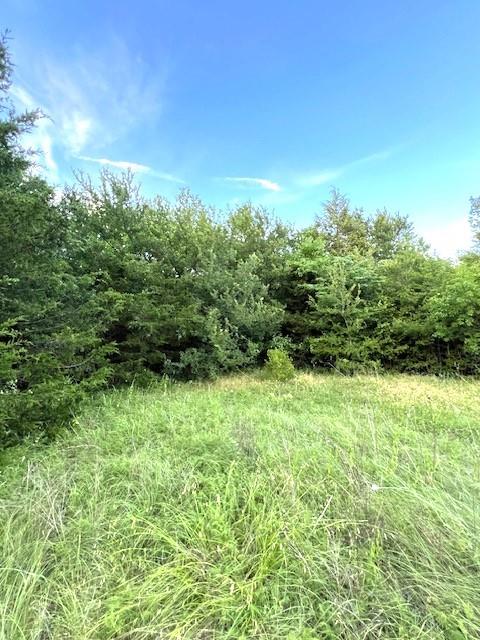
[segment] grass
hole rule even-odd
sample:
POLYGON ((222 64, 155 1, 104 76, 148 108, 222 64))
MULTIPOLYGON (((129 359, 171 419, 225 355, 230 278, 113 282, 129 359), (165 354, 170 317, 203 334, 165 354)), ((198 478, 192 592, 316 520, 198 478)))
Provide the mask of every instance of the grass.
POLYGON ((397 376, 344 378, 298 374, 291 383, 264 382, 254 375, 225 378, 212 385, 160 386, 149 391, 125 390, 100 397, 78 417, 75 429, 47 447, 24 446, 2 453, 0 494, 0 639, 9 640, 286 639, 290 640, 445 639, 480 639, 479 463, 480 443, 480 382, 397 376))

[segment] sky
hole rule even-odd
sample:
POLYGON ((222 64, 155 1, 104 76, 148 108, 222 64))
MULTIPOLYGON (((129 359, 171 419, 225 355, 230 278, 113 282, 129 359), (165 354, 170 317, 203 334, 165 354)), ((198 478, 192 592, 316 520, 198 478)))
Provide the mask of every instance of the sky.
POLYGON ((180 189, 187 186, 207 203, 223 209, 248 200, 274 211, 281 219, 299 228, 313 222, 334 185, 368 213, 384 208, 407 215, 439 255, 453 257, 471 244, 468 223, 469 197, 480 195, 480 0, 241 0, 142 0, 130 1, 0 0, 0 28, 11 30, 11 52, 16 66, 12 93, 19 108, 40 107, 46 115, 27 143, 42 152, 41 169, 56 186, 73 181, 77 169, 96 174, 101 167, 134 171, 146 196, 159 194, 173 199, 180 189))

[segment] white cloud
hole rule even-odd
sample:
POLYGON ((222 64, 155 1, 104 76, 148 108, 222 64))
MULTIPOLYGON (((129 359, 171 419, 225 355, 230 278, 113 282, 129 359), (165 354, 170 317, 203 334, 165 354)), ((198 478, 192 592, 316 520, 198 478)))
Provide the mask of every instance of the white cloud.
POLYGON ((23 107, 28 110, 33 110, 38 107, 35 103, 32 97, 23 87, 16 85, 12 85, 10 89, 10 93, 21 105, 23 107))
POLYGON ((159 171, 151 169, 150 173, 152 176, 157 177, 162 180, 179 184, 185 184, 184 180, 176 176, 169 173, 159 171))
POLYGON ((389 159, 399 147, 394 148, 388 149, 368 155, 350 163, 346 166, 352 166, 369 163, 369 162, 389 159))
POLYGON ((64 145, 70 153, 76 156, 88 147, 105 148, 126 134, 144 120, 161 111, 163 102, 162 97, 165 75, 160 68, 154 75, 135 54, 118 38, 108 38, 94 51, 79 50, 65 63, 42 58, 38 64, 37 74, 44 82, 38 89, 48 112, 60 130, 64 145))
POLYGON ((394 149, 389 149, 382 151, 368 155, 335 168, 325 169, 319 172, 312 173, 308 173, 302 176, 298 177, 296 181, 299 186, 304 187, 314 187, 329 183, 339 178, 352 168, 372 162, 384 160, 388 159, 394 152, 394 149))
POLYGON ((332 170, 325 170, 317 174, 313 174, 304 176, 299 179, 298 182, 301 186, 310 187, 319 186, 323 184, 330 183, 334 180, 341 176, 344 171, 343 169, 336 169, 332 170))
POLYGON ((222 179, 229 182, 238 183, 248 187, 249 186, 259 186, 266 190, 278 192, 282 190, 278 183, 263 178, 249 177, 226 177, 222 179))
MULTIPOLYGON (((58 182, 58 166, 54 158, 53 151, 54 142, 53 138, 54 132, 53 122, 48 118, 44 117, 40 117, 32 130, 24 135, 24 146, 40 156, 38 161, 34 167, 34 172, 42 175, 53 182, 58 182)), ((14 84, 11 88, 11 94, 19 107, 28 111, 33 111, 38 107, 33 98, 24 88, 14 84)))
POLYGON ((39 122, 37 128, 42 133, 48 166, 53 167, 52 146, 61 151, 63 156, 78 156, 87 151, 105 149, 120 138, 130 133, 132 129, 160 112, 162 107, 162 97, 165 75, 161 68, 153 75, 139 57, 134 55, 119 38, 107 38, 95 51, 76 50, 64 62, 40 56, 33 59, 28 85, 24 87, 12 86, 12 94, 17 103, 27 110, 38 108, 51 119, 39 122), (50 144, 43 135, 48 128, 50 144))
POLYGON ((108 38, 94 50, 75 50, 64 60, 53 60, 47 57, 38 56, 33 59, 28 82, 25 86, 12 86, 12 95, 19 107, 28 110, 39 108, 48 118, 41 119, 31 133, 25 137, 25 145, 42 153, 42 159, 37 161, 44 175, 55 182, 59 181, 58 168, 55 156, 62 159, 69 166, 76 157, 100 164, 146 174, 167 181, 182 184, 183 180, 170 173, 158 171, 140 163, 109 159, 112 145, 118 140, 132 133, 135 128, 157 116, 161 112, 163 104, 162 96, 166 77, 164 68, 157 68, 154 74, 119 38, 108 38))
POLYGON ((439 256, 445 258, 456 258, 460 252, 469 250, 472 246, 473 238, 471 228, 467 217, 463 217, 452 221, 441 224, 437 224, 433 227, 423 228, 419 225, 419 233, 427 242, 431 247, 432 251, 439 256))
POLYGON ((64 139, 68 147, 72 153, 78 153, 84 148, 89 139, 89 134, 93 128, 93 124, 91 119, 83 116, 79 113, 74 113, 63 119, 63 123, 64 139))
POLYGON ((181 184, 185 182, 183 180, 171 174, 165 172, 157 171, 146 165, 134 162, 121 160, 114 160, 106 158, 95 158, 88 156, 76 156, 80 159, 89 162, 120 169, 124 171, 131 171, 134 173, 144 173, 163 180, 181 184))
POLYGON ((95 158, 87 156, 78 156, 79 159, 99 164, 106 166, 109 166, 123 170, 129 170, 135 173, 146 173, 151 171, 151 168, 145 165, 133 162, 125 161, 121 161, 113 160, 105 158, 95 158))
POLYGON ((39 139, 40 146, 46 166, 50 171, 56 172, 58 168, 56 163, 53 157, 53 153, 52 148, 53 144, 52 139, 47 133, 42 133, 44 134, 40 134, 39 139))

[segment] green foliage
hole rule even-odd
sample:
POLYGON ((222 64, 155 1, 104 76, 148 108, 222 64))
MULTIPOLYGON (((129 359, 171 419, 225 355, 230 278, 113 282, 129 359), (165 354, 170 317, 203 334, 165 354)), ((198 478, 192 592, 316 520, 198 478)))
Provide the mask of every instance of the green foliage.
POLYGON ((434 329, 434 335, 438 339, 445 365, 449 370, 473 373, 478 373, 480 369, 480 256, 470 256, 463 259, 456 269, 451 269, 442 288, 431 298, 428 309, 434 329))
POLYGON ((270 343, 270 349, 278 349, 284 352, 291 356, 295 348, 295 346, 292 340, 289 336, 279 335, 274 335, 270 343))
POLYGON ((364 213, 362 209, 352 209, 349 200, 337 190, 333 188, 330 200, 325 203, 322 214, 317 217, 314 229, 324 241, 327 251, 335 255, 346 255, 351 254, 371 255, 378 260, 391 258, 403 247, 407 245, 420 244, 415 237, 412 225, 407 218, 398 214, 392 215, 385 210, 377 211, 375 215, 369 218, 364 213))
MULTIPOLYGON (((259 354, 278 329, 282 319, 281 305, 271 298, 268 286, 261 278, 263 263, 257 253, 242 254, 236 244, 228 241, 230 231, 228 225, 219 224, 201 202, 184 190, 173 205, 163 200, 147 203, 140 198, 129 176, 117 177, 104 172, 99 188, 86 179, 67 194, 63 205, 69 213, 70 230, 68 255, 78 272, 94 281, 96 290, 106 300, 105 316, 109 318, 105 336, 118 346, 113 362, 115 382, 129 381, 145 369, 158 374, 186 378, 212 377, 222 372, 254 364, 259 354)), ((254 240, 259 241, 256 229, 254 240)))
POLYGON ((327 205, 326 218, 327 224, 319 234, 318 226, 300 233, 287 259, 287 284, 284 289, 286 309, 286 323, 284 331, 294 339, 296 357, 303 364, 325 367, 344 373, 351 373, 389 369, 405 371, 439 372, 452 371, 470 373, 475 370, 473 360, 476 341, 480 327, 474 302, 476 285, 471 266, 467 270, 463 263, 474 264, 475 256, 466 257, 461 265, 454 267, 450 262, 430 256, 422 242, 417 242, 404 220, 382 213, 370 220, 357 210, 351 215, 347 200, 334 191, 333 201, 327 205), (454 321, 446 315, 445 305, 453 304, 453 281, 457 288, 459 321, 469 324, 468 334, 456 335, 447 326, 454 321))
POLYGON ((295 374, 295 368, 288 354, 283 350, 276 348, 272 348, 267 351, 267 360, 265 364, 265 372, 268 378, 272 380, 283 381, 291 380, 295 374))
POLYGON ((474 236, 474 240, 476 248, 480 250, 480 197, 473 197, 469 200, 471 205, 469 218, 471 226, 474 236))
MULTIPOLYGON (((59 207, 55 204, 53 190, 31 171, 32 161, 20 146, 20 136, 29 130, 40 115, 34 112, 17 116, 6 98, 0 91, 0 235, 2 242, 0 257, 0 444, 10 444, 27 435, 36 437, 55 431, 57 427, 67 423, 79 401, 102 382, 108 374, 106 355, 110 347, 98 335, 104 319, 96 319, 98 308, 91 294, 91 283, 77 274, 65 260, 65 220, 59 207)), ((5 38, 0 43, 0 90, 4 92, 9 88, 11 68, 5 38)))
POLYGON ((430 301, 437 292, 443 290, 444 284, 452 265, 446 261, 434 258, 414 247, 405 247, 391 259, 379 263, 378 267, 382 282, 381 297, 381 314, 378 331, 381 343, 382 359, 386 368, 404 371, 441 371, 445 367, 434 334, 434 328, 430 311, 430 301))

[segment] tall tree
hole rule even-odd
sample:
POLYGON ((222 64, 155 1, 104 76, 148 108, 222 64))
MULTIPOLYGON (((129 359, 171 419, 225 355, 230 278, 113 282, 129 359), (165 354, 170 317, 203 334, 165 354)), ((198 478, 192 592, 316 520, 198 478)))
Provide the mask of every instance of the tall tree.
POLYGON ((11 443, 28 433, 41 434, 67 422, 86 385, 102 378, 102 350, 90 310, 94 309, 87 282, 77 278, 65 261, 65 233, 67 222, 56 204, 52 188, 35 173, 31 156, 22 148, 21 137, 33 127, 40 115, 37 111, 16 114, 7 94, 11 86, 12 68, 5 34, 0 40, 0 236, 2 244, 0 261, 0 442, 11 443))
POLYGON ((346 255, 355 251, 365 255, 369 250, 368 225, 361 209, 352 209, 348 198, 336 189, 332 189, 330 199, 323 206, 323 213, 316 218, 315 227, 324 240, 327 251, 336 255, 346 255))
POLYGON ((401 216, 399 213, 391 215, 386 209, 377 211, 375 215, 368 220, 368 233, 371 250, 373 256, 376 260, 391 259, 399 252, 409 246, 416 245, 418 242, 413 231, 413 226, 406 216, 401 216))

